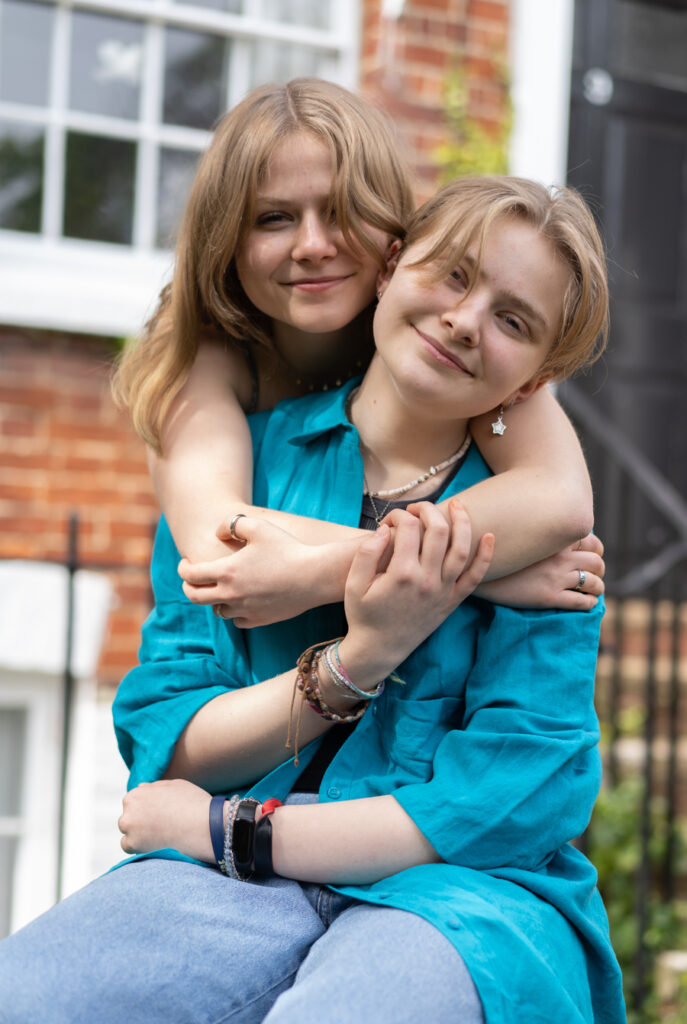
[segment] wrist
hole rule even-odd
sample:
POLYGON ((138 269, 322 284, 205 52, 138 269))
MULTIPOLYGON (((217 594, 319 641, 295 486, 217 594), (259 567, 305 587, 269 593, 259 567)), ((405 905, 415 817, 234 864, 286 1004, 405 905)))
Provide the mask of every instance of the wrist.
POLYGON ((360 542, 359 537, 330 542, 309 548, 310 554, 308 561, 309 576, 314 582, 319 604, 337 603, 343 600, 348 573, 360 542))
POLYGON ((395 660, 393 664, 385 653, 379 650, 371 640, 349 631, 339 645, 339 656, 347 674, 360 689, 367 690, 373 690, 379 682, 387 677, 396 667, 395 660))

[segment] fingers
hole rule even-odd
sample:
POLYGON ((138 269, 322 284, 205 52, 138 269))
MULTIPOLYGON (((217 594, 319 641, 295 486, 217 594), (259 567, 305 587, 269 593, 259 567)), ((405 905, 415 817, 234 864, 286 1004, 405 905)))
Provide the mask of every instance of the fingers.
POLYGON ((602 557, 604 553, 604 546, 601 540, 594 533, 589 533, 586 537, 582 538, 574 547, 574 551, 583 551, 592 552, 602 557))
POLYGON ((457 581, 466 568, 466 564, 469 558, 472 541, 472 529, 469 517, 464 507, 458 498, 453 498, 449 503, 449 513, 451 517, 451 541, 444 560, 444 577, 453 582, 457 581))
POLYGON ((571 583, 565 593, 574 592, 580 594, 580 593, 597 597, 604 593, 605 587, 602 577, 591 570, 587 571, 580 569, 570 574, 571 583))
MULTIPOLYGON (((407 513, 415 517, 421 527, 418 539, 420 544, 419 561, 423 571, 429 575, 442 575, 442 569, 451 545, 455 544, 457 549, 461 540, 465 558, 469 552, 470 541, 469 536, 469 521, 465 513, 464 516, 468 529, 467 547, 465 546, 463 533, 460 537, 454 536, 455 520, 449 525, 443 512, 434 503, 418 502, 407 507, 407 513)), ((460 570, 454 573, 449 569, 443 576, 454 581, 460 570)))
MULTIPOLYGON (((598 598, 594 593, 587 593, 570 589, 562 591, 556 595, 555 607, 565 610, 578 611, 588 611, 594 608, 597 604, 598 598)), ((597 591, 600 595, 603 591, 603 583, 599 579, 600 590, 597 591)))
POLYGON ((456 605, 470 595, 482 581, 492 561, 495 543, 494 534, 483 534, 474 557, 470 563, 458 578, 454 587, 453 598, 456 605))
POLYGON ((389 542, 391 531, 388 525, 382 524, 376 531, 362 541, 355 554, 347 576, 346 589, 359 594, 365 594, 378 573, 380 560, 389 542))

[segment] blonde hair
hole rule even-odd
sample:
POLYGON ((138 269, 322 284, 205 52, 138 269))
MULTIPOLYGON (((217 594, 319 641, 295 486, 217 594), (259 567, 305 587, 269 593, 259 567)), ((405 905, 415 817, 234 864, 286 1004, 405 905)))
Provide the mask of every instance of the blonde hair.
POLYGON ((238 343, 270 344, 270 320, 249 302, 239 282, 234 259, 252 219, 258 188, 266 173, 269 158, 280 141, 296 131, 310 132, 330 149, 334 171, 330 202, 346 240, 358 242, 384 266, 384 259, 365 229, 365 223, 394 237, 403 237, 405 225, 415 206, 410 177, 389 122, 382 113, 348 90, 324 80, 301 78, 284 85, 265 85, 255 90, 222 119, 201 162, 190 193, 178 237, 173 281, 161 294, 156 313, 139 342, 125 349, 113 380, 113 392, 119 403, 128 407, 137 432, 159 453, 162 424, 171 403, 187 378, 196 355, 200 328, 216 327, 238 343))
POLYGON ((415 262, 431 267, 431 277, 438 279, 458 265, 472 243, 478 247, 478 267, 487 233, 496 220, 505 216, 521 218, 547 239, 570 270, 570 280, 564 296, 561 320, 556 336, 538 375, 561 379, 592 363, 601 353, 606 343, 609 323, 607 270, 604 248, 592 214, 581 196, 571 188, 547 188, 533 181, 512 177, 465 178, 446 186, 422 206, 408 225, 404 250, 429 237, 435 237, 434 245, 415 262))

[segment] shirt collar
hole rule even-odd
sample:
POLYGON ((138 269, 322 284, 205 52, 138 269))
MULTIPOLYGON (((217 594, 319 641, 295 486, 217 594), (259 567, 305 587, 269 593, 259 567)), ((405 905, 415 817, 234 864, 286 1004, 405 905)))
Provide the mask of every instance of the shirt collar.
POLYGON ((297 446, 305 446, 311 441, 339 427, 350 432, 355 432, 355 428, 346 417, 346 408, 351 391, 359 385, 362 378, 356 377, 337 389, 289 401, 289 412, 294 421, 288 442, 297 446))

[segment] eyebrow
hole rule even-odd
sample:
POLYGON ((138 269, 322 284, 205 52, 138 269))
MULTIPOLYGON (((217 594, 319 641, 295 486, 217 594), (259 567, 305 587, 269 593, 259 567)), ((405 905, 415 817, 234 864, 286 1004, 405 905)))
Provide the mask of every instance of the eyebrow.
MULTIPOLYGON (((518 311, 523 313, 527 317, 532 320, 544 331, 549 330, 549 325, 545 315, 516 293, 506 290, 501 293, 504 300, 518 311)), ((477 262, 469 253, 465 253, 463 259, 473 270, 477 262)))

